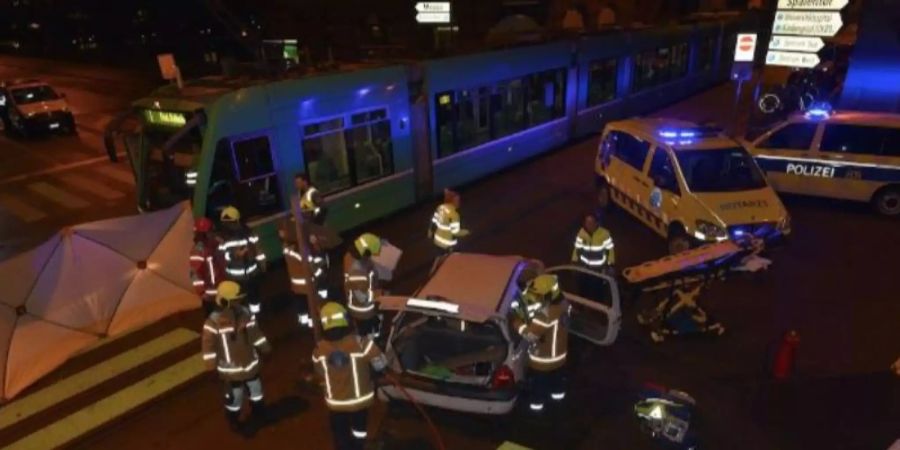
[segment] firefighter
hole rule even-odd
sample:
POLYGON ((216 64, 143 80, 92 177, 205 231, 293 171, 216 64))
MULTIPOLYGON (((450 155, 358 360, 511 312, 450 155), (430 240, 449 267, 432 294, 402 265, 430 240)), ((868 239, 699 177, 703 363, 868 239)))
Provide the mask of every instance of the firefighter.
POLYGON ((584 217, 582 226, 576 237, 572 254, 571 261, 593 271, 602 272, 610 271, 615 262, 615 254, 613 241, 608 230, 600 226, 598 218, 595 214, 588 214, 584 217))
POLYGON ((253 433, 254 429, 242 426, 240 416, 246 389, 249 393, 251 409, 251 422, 255 425, 262 425, 265 421, 265 406, 261 381, 259 377, 260 369, 260 352, 269 353, 271 348, 249 311, 238 302, 243 296, 239 284, 232 281, 223 281, 218 285, 216 300, 219 308, 210 315, 203 326, 202 345, 202 356, 209 370, 216 369, 220 378, 225 384, 225 413, 231 430, 245 435, 253 433))
POLYGON ((248 297, 249 308, 254 317, 261 312, 261 300, 259 294, 259 280, 261 272, 265 270, 266 256, 258 247, 259 237, 242 222, 239 210, 233 206, 227 206, 221 211, 220 218, 222 226, 220 243, 218 249, 224 263, 226 278, 241 284, 243 293, 248 297))
POLYGON ((323 198, 317 189, 311 184, 307 175, 300 173, 296 173, 294 180, 294 184, 299 198, 301 213, 309 220, 317 225, 323 225, 327 211, 325 207, 323 198))
POLYGON ((548 274, 540 274, 531 281, 522 297, 525 304, 523 317, 517 314, 512 318, 514 327, 523 338, 530 342, 529 351, 529 367, 533 383, 529 408, 536 413, 543 410, 548 397, 555 402, 562 401, 565 397, 563 370, 566 360, 568 335, 567 331, 568 313, 569 308, 559 287, 557 276, 548 274))
POLYGON ((461 221, 459 211, 461 199, 458 193, 448 190, 444 190, 444 202, 438 206, 433 215, 428 234, 433 241, 434 245, 438 248, 441 254, 446 254, 452 252, 458 244, 458 238, 463 237, 469 234, 468 230, 461 228, 461 221))
POLYGON ((310 278, 314 281, 318 294, 323 299, 328 297, 327 282, 327 271, 329 267, 329 261, 327 253, 322 250, 315 235, 310 235, 308 248, 308 270, 303 264, 303 249, 299 248, 293 216, 289 216, 281 224, 279 231, 283 244, 283 252, 290 281, 292 292, 297 300, 298 310, 298 320, 300 325, 312 327, 308 312, 308 298, 311 286, 310 278))
POLYGON ((372 257, 380 255, 383 241, 377 236, 370 233, 362 233, 352 244, 346 253, 343 261, 345 293, 347 298, 347 306, 356 324, 357 330, 361 335, 378 335, 379 321, 375 298, 380 292, 377 273, 372 257))
POLYGON ((200 296, 205 316, 209 316, 215 307, 216 288, 219 282, 224 278, 222 263, 216 250, 218 242, 212 232, 213 224, 211 220, 205 217, 201 217, 195 220, 194 231, 194 243, 189 258, 191 280, 196 292, 200 296))
POLYGON ((355 335, 350 331, 347 310, 341 305, 334 302, 328 302, 320 309, 320 318, 324 338, 318 342, 313 352, 312 359, 317 373, 323 380, 325 388, 325 401, 330 413, 330 423, 336 450, 353 449, 363 449, 367 438, 367 420, 368 408, 372 405, 374 398, 374 386, 370 366, 380 373, 387 365, 386 358, 372 339, 355 335))

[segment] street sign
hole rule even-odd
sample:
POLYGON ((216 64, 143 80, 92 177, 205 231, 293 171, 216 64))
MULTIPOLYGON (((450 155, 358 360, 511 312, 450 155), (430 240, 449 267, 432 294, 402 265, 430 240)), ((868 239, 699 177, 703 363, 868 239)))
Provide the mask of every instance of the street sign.
POLYGON ((824 41, 818 37, 807 37, 785 36, 776 35, 771 38, 769 49, 772 50, 809 52, 816 53, 824 47, 824 41))
POLYGON ((795 10, 809 10, 832 11, 838 11, 844 8, 848 4, 849 0, 779 0, 777 8, 780 10, 786 9, 795 10))
POLYGON ((812 12, 790 11, 777 11, 773 27, 773 34, 784 34, 791 35, 832 37, 839 31, 842 25, 841 17, 839 12, 812 12))
POLYGON ((741 62, 753 61, 754 57, 757 39, 757 34, 753 33, 747 34, 738 34, 734 56, 734 61, 741 62))
POLYGON ((812 68, 819 64, 820 60, 817 54, 810 53, 784 52, 782 51, 769 51, 766 58, 766 65, 808 68, 812 68))
POLYGON ((450 23, 450 13, 438 12, 421 12, 416 15, 416 21, 419 23, 450 23))
POLYGON ((425 13, 450 13, 451 9, 450 2, 420 2, 415 4, 416 12, 425 13))

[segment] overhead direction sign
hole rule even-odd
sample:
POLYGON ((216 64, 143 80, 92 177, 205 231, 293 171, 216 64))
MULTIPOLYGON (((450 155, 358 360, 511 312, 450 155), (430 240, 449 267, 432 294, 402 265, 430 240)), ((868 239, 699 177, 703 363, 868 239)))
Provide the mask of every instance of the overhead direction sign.
POLYGON ((432 12, 426 13, 417 13, 416 19, 418 23, 450 23, 450 14, 441 12, 436 13, 432 12))
POLYGON ((832 37, 839 31, 843 24, 839 12, 814 12, 792 11, 777 11, 773 27, 773 34, 781 34, 807 36, 815 36, 832 37))
POLYGON ((820 61, 818 55, 811 53, 804 53, 777 51, 768 51, 766 59, 766 65, 808 68, 812 68, 818 65, 820 61))
POLYGON ((776 35, 771 38, 769 49, 772 50, 790 51, 811 52, 816 53, 824 47, 824 41, 818 37, 808 37, 786 36, 776 35))
POLYGON ((734 61, 739 62, 744 62, 753 61, 754 57, 757 39, 757 34, 753 33, 749 33, 747 34, 738 34, 734 56, 734 61))
POLYGON ((415 8, 417 12, 442 13, 451 13, 451 7, 449 2, 420 2, 415 4, 415 8))
POLYGON ((780 10, 809 10, 832 11, 838 11, 844 8, 848 4, 849 0, 778 0, 778 4, 777 8, 780 10))

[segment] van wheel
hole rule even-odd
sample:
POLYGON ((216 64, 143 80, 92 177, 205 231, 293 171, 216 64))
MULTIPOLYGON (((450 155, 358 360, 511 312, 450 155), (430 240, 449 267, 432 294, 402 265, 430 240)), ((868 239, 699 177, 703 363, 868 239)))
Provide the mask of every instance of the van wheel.
POLYGON ((676 254, 690 249, 692 245, 691 240, 682 226, 677 224, 670 228, 667 239, 667 243, 669 254, 676 254))
POLYGON ((892 217, 896 217, 900 216, 900 187, 887 187, 877 192, 873 197, 873 205, 877 212, 885 216, 892 217))

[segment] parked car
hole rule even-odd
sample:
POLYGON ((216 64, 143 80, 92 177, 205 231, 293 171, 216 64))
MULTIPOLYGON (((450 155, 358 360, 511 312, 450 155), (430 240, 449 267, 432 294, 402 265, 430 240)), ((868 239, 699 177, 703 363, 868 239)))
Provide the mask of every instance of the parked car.
MULTIPOLYGON (((384 297, 379 300, 382 310, 397 312, 390 324, 385 350, 400 386, 418 403, 457 411, 499 415, 512 411, 525 384, 528 342, 511 329, 508 317, 521 291, 521 278, 526 269, 559 275, 561 289, 572 307, 569 332, 597 345, 610 345, 615 341, 620 325, 621 314, 617 286, 613 278, 575 266, 564 266, 545 269, 540 262, 516 256, 452 253, 441 262, 425 285, 413 295, 384 297), (583 286, 593 291, 589 299, 578 293, 583 286)), ((385 384, 378 389, 381 400, 406 400, 405 394, 394 384, 385 384)))
POLYGON ((73 114, 70 110, 64 95, 54 90, 49 84, 36 80, 19 80, 0 83, 0 115, 5 131, 14 132, 26 137, 40 132, 62 132, 68 134, 73 134, 77 132, 73 114))

